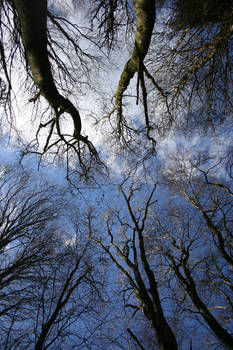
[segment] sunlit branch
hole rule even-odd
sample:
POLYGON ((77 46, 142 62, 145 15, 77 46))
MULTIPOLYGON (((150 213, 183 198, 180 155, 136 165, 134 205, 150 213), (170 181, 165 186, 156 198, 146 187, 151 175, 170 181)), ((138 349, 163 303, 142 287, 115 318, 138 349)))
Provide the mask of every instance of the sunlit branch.
POLYGON ((134 7, 137 17, 137 25, 135 42, 131 58, 127 62, 121 74, 120 80, 117 87, 115 95, 115 104, 117 112, 117 130, 120 136, 121 134, 123 113, 122 108, 122 103, 123 95, 135 73, 135 72, 139 71, 139 65, 141 65, 148 51, 154 26, 155 18, 155 0, 134 0, 134 7))

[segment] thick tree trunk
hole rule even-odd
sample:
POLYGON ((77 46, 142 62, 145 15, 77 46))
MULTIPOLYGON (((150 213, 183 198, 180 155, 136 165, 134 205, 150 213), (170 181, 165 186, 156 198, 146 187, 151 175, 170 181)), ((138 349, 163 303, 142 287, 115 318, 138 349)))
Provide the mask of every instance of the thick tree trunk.
POLYGON ((151 297, 149 294, 145 286, 140 273, 136 267, 134 270, 135 278, 137 282, 138 288, 135 292, 137 297, 141 304, 143 312, 150 323, 161 350, 178 350, 176 339, 174 334, 167 322, 164 316, 156 284, 154 278, 153 272, 151 271, 152 275, 149 279, 150 289, 152 286, 151 297))
POLYGON ((21 35, 27 59, 32 72, 33 80, 40 90, 40 94, 46 98, 51 107, 61 114, 61 113, 66 112, 70 114, 73 120, 74 126, 74 137, 79 139, 81 131, 81 119, 78 111, 70 101, 59 94, 52 75, 50 62, 49 61, 47 47, 47 0, 14 0, 14 4, 18 15, 21 27, 21 35))

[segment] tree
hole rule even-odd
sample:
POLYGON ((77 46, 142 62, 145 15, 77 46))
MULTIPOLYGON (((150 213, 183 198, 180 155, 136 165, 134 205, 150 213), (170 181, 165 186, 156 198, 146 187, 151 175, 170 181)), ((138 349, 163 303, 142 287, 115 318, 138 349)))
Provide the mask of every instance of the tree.
MULTIPOLYGON (((1 238, 0 242, 1 260, 1 291, 5 297, 1 307, 1 315, 4 315, 18 304, 14 295, 20 292, 20 288, 18 291, 13 288, 11 293, 4 291, 10 286, 24 279, 31 266, 35 265, 40 261, 45 260, 51 248, 52 240, 51 234, 43 237, 41 232, 49 228, 55 216, 55 211, 53 207, 53 200, 57 197, 52 192, 52 188, 48 188, 44 190, 34 189, 33 191, 30 182, 30 178, 26 175, 14 175, 12 170, 2 167, 1 172, 1 238)), ((25 286, 21 288, 24 290, 25 286)))
MULTIPOLYGON (((130 220, 125 222, 119 213, 116 214, 116 219, 120 226, 124 240, 122 246, 115 242, 116 233, 112 232, 115 225, 115 217, 107 217, 106 221, 107 229, 110 240, 110 245, 114 251, 112 252, 109 246, 104 245, 101 240, 97 241, 104 250, 110 257, 112 261, 122 273, 130 287, 128 292, 129 296, 133 292, 139 302, 139 305, 132 305, 132 308, 140 310, 140 308, 148 320, 155 334, 158 344, 161 349, 177 349, 177 345, 175 336, 168 324, 162 307, 158 290, 155 276, 151 268, 147 258, 144 237, 144 230, 149 208, 153 203, 152 199, 156 187, 155 185, 148 199, 145 204, 145 208, 141 211, 135 213, 131 203, 133 199, 136 190, 132 185, 129 190, 129 194, 126 194, 121 185, 120 189, 128 209, 130 220), (119 260, 115 255, 116 252, 124 263, 119 262, 119 260)), ((137 339, 130 330, 129 331, 130 335, 137 339)))
POLYGON ((67 214, 63 208, 65 198, 63 193, 63 201, 53 186, 48 186, 41 190, 42 183, 32 184, 30 176, 14 174, 12 170, 1 168, 1 242, 0 258, 1 263, 0 280, 1 308, 0 312, 1 324, 1 346, 7 349, 31 349, 33 343, 35 349, 59 348, 61 343, 67 344, 67 348, 74 346, 88 346, 92 341, 91 337, 92 327, 85 328, 85 318, 89 321, 94 317, 93 328, 98 328, 98 306, 101 301, 101 292, 104 279, 100 272, 95 271, 97 253, 93 254, 95 250, 92 240, 93 229, 91 223, 93 219, 90 213, 86 216, 80 215, 80 219, 69 218, 71 210, 67 214), (80 329, 76 327, 78 322, 80 325, 80 329))
POLYGON ((232 290, 231 280, 232 250, 229 241, 231 234, 231 215, 232 209, 230 184, 228 175, 220 176, 219 169, 224 166, 225 159, 219 162, 214 158, 199 154, 199 156, 191 157, 174 156, 172 164, 172 172, 167 169, 162 176, 178 198, 171 197, 171 207, 165 210, 165 220, 156 215, 157 232, 161 231, 161 238, 160 248, 174 272, 176 277, 190 297, 192 303, 191 310, 194 306, 218 340, 228 348, 232 348, 232 337, 230 329, 232 306, 232 290), (182 195, 189 203, 182 203, 182 195), (170 224, 166 224, 169 218, 170 224), (211 289, 211 295, 207 292, 211 289))
POLYGON ((41 263, 46 263, 54 240, 52 236, 52 224, 55 218, 56 211, 53 205, 56 195, 53 191, 53 187, 42 190, 31 185, 29 176, 25 174, 19 174, 15 175, 12 169, 1 167, 1 237, 1 282, 0 284, 2 301, 1 306, 2 330, 1 339, 2 346, 7 340, 11 329, 16 319, 16 315, 21 314, 20 318, 24 318, 22 311, 26 306, 30 287, 27 282, 30 278, 30 272, 32 268, 41 263), (43 233, 47 230, 47 234, 43 233))
POLYGON ((7 95, 11 114, 12 114, 10 93, 12 89, 11 80, 15 55, 25 56, 25 61, 21 56, 21 61, 25 67, 27 75, 26 79, 31 76, 36 88, 37 92, 30 98, 29 102, 36 103, 40 96, 44 96, 52 110, 47 115, 44 122, 43 117, 38 127, 37 138, 41 129, 48 129, 47 137, 43 149, 36 152, 42 155, 56 147, 60 148, 60 143, 65 148, 65 152, 75 152, 84 175, 87 174, 88 164, 94 157, 98 164, 102 164, 92 143, 85 137, 81 135, 81 121, 78 109, 74 105, 70 99, 64 97, 58 90, 58 88, 67 95, 71 95, 71 90, 76 84, 83 85, 76 77, 71 75, 70 70, 74 70, 74 64, 69 55, 70 51, 69 44, 75 52, 81 64, 82 70, 89 78, 89 73, 86 67, 89 60, 92 62, 97 58, 82 51, 75 36, 81 34, 88 40, 88 35, 82 34, 78 27, 64 18, 54 15, 47 9, 47 0, 39 2, 9 1, 3 1, 1 5, 1 14, 3 24, 1 34, 1 54, 5 76, 8 86, 8 90, 7 95), (61 120, 64 113, 70 115, 73 121, 74 130, 73 137, 69 135, 65 134, 61 131, 61 120), (58 34, 66 40, 67 51, 63 49, 53 36, 58 34), (49 60, 49 55, 53 63, 58 67, 59 71, 58 78, 51 72, 55 68, 49 60), (67 62, 63 62, 60 58, 58 52, 66 58, 72 64, 69 70, 67 62), (13 43, 9 50, 5 46, 8 39, 12 40, 13 43), (90 153, 90 159, 87 158, 85 150, 86 146, 90 153), (51 32, 47 23, 50 18, 51 32), (6 63, 8 59, 12 62, 9 66, 6 63))
POLYGON ((155 132, 163 136, 174 130, 181 131, 186 134, 196 129, 198 133, 207 134, 220 131, 229 121, 232 100, 228 93, 231 89, 232 83, 231 67, 232 63, 232 5, 228 2, 221 2, 220 10, 217 5, 216 11, 227 13, 226 17, 219 15, 215 21, 212 5, 220 2, 206 1, 202 7, 199 1, 191 2, 178 1, 173 3, 170 17, 165 16, 161 18, 161 29, 157 31, 151 46, 152 52, 147 61, 147 70, 145 74, 149 80, 149 87, 150 91, 148 95, 149 107, 151 118, 151 125, 155 132), (210 7, 202 20, 203 6, 210 7), (195 18, 191 19, 190 11, 195 18))
MULTIPOLYGON (((177 348, 177 342, 180 348, 186 348, 197 341, 205 343, 205 337, 212 346, 222 344, 228 349, 232 349, 232 336, 231 332, 232 320, 232 276, 231 265, 232 261, 231 228, 232 204, 230 200, 232 195, 228 175, 225 182, 213 178, 224 163, 213 165, 213 159, 206 158, 179 164, 179 157, 173 163, 177 170, 164 167, 162 171, 156 171, 162 175, 156 186, 150 186, 137 182, 131 183, 131 177, 119 188, 128 212, 123 209, 110 209, 106 214, 106 229, 108 233, 108 240, 99 238, 98 242, 122 275, 121 291, 125 307, 133 312, 127 312, 129 319, 135 328, 135 315, 143 313, 155 335, 159 349, 177 348), (160 194, 165 184, 171 189, 160 200, 160 194), (196 338, 195 333, 198 328, 199 334, 203 333, 202 340, 196 338), (144 194, 149 190, 148 197, 142 201, 144 194), (187 333, 186 328, 190 323, 190 329, 187 333), (208 329, 202 329, 204 323, 208 329), (157 194, 155 199, 155 189, 157 194)), ((129 329, 130 334, 138 348, 144 348, 143 335, 137 327, 137 331, 129 329)))

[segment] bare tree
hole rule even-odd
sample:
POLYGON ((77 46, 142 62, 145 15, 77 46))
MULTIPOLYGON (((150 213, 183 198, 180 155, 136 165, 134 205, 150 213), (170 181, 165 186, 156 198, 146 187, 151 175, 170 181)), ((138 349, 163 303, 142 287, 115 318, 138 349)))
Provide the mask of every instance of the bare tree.
POLYGON ((21 65, 25 68, 26 78, 23 85, 34 95, 29 96, 29 101, 37 106, 36 111, 37 117, 40 112, 41 116, 34 146, 27 148, 42 155, 49 152, 56 156, 59 152, 68 154, 70 159, 75 153, 84 175, 86 176, 92 160, 98 164, 102 165, 95 148, 88 138, 81 134, 81 120, 78 108, 71 101, 71 95, 78 90, 74 87, 89 85, 91 73, 88 67, 89 62, 98 65, 97 57, 83 51, 79 44, 79 39, 92 40, 85 30, 74 24, 64 17, 55 14, 47 7, 47 1, 38 2, 5 1, 1 2, 1 53, 3 70, 5 74, 5 80, 8 87, 6 92, 11 118, 13 113, 11 97, 13 68, 15 60, 19 58, 21 65), (64 114, 69 115, 73 122, 73 136, 64 133, 61 126, 64 114), (47 130, 47 137, 42 150, 38 147, 39 143, 38 138, 42 130, 47 130), (45 98, 49 106, 44 112, 39 109, 40 96, 45 98), (80 65, 78 74, 75 73, 77 64, 80 65), (60 42, 56 41, 57 35, 60 36, 60 42), (33 82, 33 88, 27 81, 33 82), (6 45, 7 39, 10 45, 6 45))
POLYGON ((207 133, 211 132, 217 134, 220 128, 228 124, 231 114, 232 98, 229 94, 232 84, 232 4, 228 2, 207 1, 201 6, 199 1, 190 2, 185 0, 175 2, 168 2, 170 16, 160 16, 159 30, 156 30, 151 45, 151 54, 145 62, 146 67, 145 72, 147 79, 147 95, 150 120, 152 129, 151 134, 160 135, 167 135, 170 130, 177 130, 188 133, 196 128, 198 132, 207 133), (179 27, 179 21, 188 21, 179 27), (188 15, 192 12, 192 16, 188 15))
POLYGON ((34 332, 35 332, 35 349, 46 349, 52 347, 59 347, 62 339, 63 344, 67 344, 67 348, 72 346, 82 348, 96 342, 92 332, 98 328, 98 306, 101 302, 101 298, 103 282, 103 276, 98 272, 95 260, 97 257, 92 240, 91 232, 87 232, 87 227, 80 229, 80 222, 75 225, 76 227, 75 237, 72 237, 72 242, 62 248, 54 255, 53 260, 49 266, 38 266, 34 275, 39 277, 35 281, 35 289, 39 290, 39 293, 35 294, 33 306, 36 316, 34 332), (93 326, 84 324, 91 322, 93 317, 97 318, 93 326))
MULTIPOLYGON (((1 260, 1 288, 2 290, 16 279, 17 280, 23 279, 25 273, 31 265, 35 264, 39 261, 45 259, 50 249, 48 243, 51 239, 51 236, 46 237, 41 234, 52 222, 55 217, 56 211, 54 207, 54 200, 57 195, 52 193, 52 188, 42 189, 35 189, 30 183, 29 177, 26 174, 21 176, 13 174, 12 170, 3 168, 1 171, 1 238, 0 242, 1 260)), ((1 310, 1 314, 5 314, 5 310, 12 307, 7 306, 1 310)))
POLYGON ((36 265, 47 261, 53 245, 52 224, 56 216, 60 209, 54 207, 54 201, 57 196, 53 188, 48 186, 42 189, 31 184, 30 177, 26 174, 15 174, 12 169, 1 167, 1 199, 0 203, 1 217, 0 227, 1 227, 0 251, 1 267, 0 277, 1 281, 0 285, 2 302, 1 305, 1 317, 5 320, 2 324, 2 334, 7 334, 8 338, 7 320, 14 320, 19 309, 24 308, 27 301, 30 288, 27 281, 30 275, 30 270, 36 265))
POLYGON ((220 343, 224 344, 228 349, 232 349, 232 337, 230 325, 232 321, 232 247, 230 241, 232 237, 232 208, 230 180, 228 174, 220 175, 219 171, 224 165, 225 159, 216 163, 216 159, 207 156, 194 159, 190 156, 189 161, 186 154, 186 159, 180 159, 179 156, 174 156, 173 163, 176 168, 164 170, 163 179, 171 188, 170 203, 164 211, 164 215, 155 214, 155 224, 157 235, 158 248, 167 259, 169 265, 191 300, 191 310, 196 310, 203 319, 220 343))
POLYGON ((108 235, 108 239, 99 239, 98 243, 110 258, 120 273, 120 284, 126 316, 131 320, 131 325, 127 330, 134 345, 139 349, 147 348, 148 343, 144 338, 142 315, 148 320, 157 341, 150 342, 150 347, 168 349, 172 346, 183 348, 192 348, 192 344, 210 344, 214 347, 224 346, 232 350, 232 335, 231 331, 232 319, 232 246, 232 220, 232 193, 229 183, 229 175, 225 179, 216 177, 224 162, 213 165, 213 158, 190 162, 180 162, 178 157, 173 163, 177 170, 164 167, 162 175, 157 185, 146 185, 128 178, 119 189, 126 208, 121 203, 121 209, 111 208, 105 215, 108 235), (157 199, 154 199, 156 189, 157 199), (205 167, 210 162, 209 168, 205 167))
POLYGON ((102 322, 99 313, 99 306, 101 302, 104 283, 104 275, 98 260, 98 253, 92 239, 95 232, 93 224, 93 215, 90 211, 85 215, 75 209, 76 217, 71 215, 72 207, 68 210, 71 198, 66 202, 65 195, 61 196, 54 187, 44 185, 41 190, 42 183, 32 184, 30 177, 25 174, 15 176, 11 170, 2 168, 1 175, 1 211, 0 260, 1 264, 0 277, 0 284, 1 306, 0 310, 1 326, 1 347, 5 349, 31 349, 33 343, 35 349, 59 348, 63 342, 68 347, 83 347, 98 343, 93 335, 102 322))
MULTIPOLYGON (((124 199, 129 215, 129 220, 126 222, 120 213, 116 213, 116 217, 107 214, 106 222, 108 235, 110 240, 110 245, 105 245, 101 240, 97 241, 104 250, 110 257, 112 261, 120 271, 126 280, 128 292, 127 295, 134 295, 138 301, 140 305, 128 303, 128 307, 132 307, 134 311, 141 310, 149 322, 157 340, 159 348, 164 349, 177 349, 177 344, 175 336, 168 323, 161 302, 156 278, 147 257, 144 232, 149 210, 154 203, 153 196, 156 189, 156 184, 146 201, 143 209, 135 210, 133 203, 135 194, 138 189, 133 183, 129 189, 129 194, 125 192, 121 185, 119 189, 124 199), (116 232, 114 232, 114 227, 117 222, 120 226, 119 228, 122 233, 122 243, 120 244, 116 237, 116 232)), ((140 342, 130 329, 128 331, 131 337, 140 345, 140 342)))

